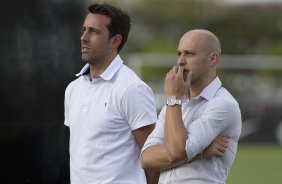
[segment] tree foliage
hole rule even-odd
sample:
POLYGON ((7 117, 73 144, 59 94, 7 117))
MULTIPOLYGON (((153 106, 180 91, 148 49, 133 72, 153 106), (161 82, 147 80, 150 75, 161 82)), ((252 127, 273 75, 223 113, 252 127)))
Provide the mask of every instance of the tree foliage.
POLYGON ((282 4, 262 4, 232 5, 223 4, 223 1, 217 0, 146 0, 124 1, 112 1, 112 2, 129 11, 133 20, 129 43, 126 48, 127 52, 175 52, 179 39, 183 33, 191 29, 202 28, 210 30, 218 36, 222 43, 223 53, 228 54, 263 54, 282 55, 282 4))

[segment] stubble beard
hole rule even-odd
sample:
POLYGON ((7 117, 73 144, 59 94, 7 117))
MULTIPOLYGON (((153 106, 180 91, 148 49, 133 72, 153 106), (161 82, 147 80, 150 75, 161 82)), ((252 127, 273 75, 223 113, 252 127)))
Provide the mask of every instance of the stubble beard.
POLYGON ((85 54, 82 54, 81 59, 86 63, 92 64, 91 63, 91 58, 85 54))
POLYGON ((87 63, 92 66, 97 66, 101 65, 102 62, 103 64, 104 58, 102 55, 94 56, 90 54, 82 54, 82 56, 81 57, 84 62, 87 63))
POLYGON ((83 52, 81 57, 84 62, 90 64, 91 65, 95 65, 96 61, 97 63, 97 58, 93 57, 95 56, 92 56, 91 52, 89 55, 89 53, 85 54, 85 52, 83 55, 83 52))

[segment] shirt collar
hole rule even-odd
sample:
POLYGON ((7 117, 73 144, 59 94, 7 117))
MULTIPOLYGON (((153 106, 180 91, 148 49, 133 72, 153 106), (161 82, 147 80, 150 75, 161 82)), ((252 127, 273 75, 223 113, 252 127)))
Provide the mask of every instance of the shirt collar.
POLYGON ((222 84, 219 78, 217 76, 212 82, 203 89, 199 96, 200 96, 208 100, 212 99, 215 95, 217 91, 218 91, 222 84))
MULTIPOLYGON (((112 79, 112 78, 121 66, 123 62, 119 55, 117 55, 108 67, 99 77, 105 80, 109 80, 112 79)), ((89 73, 88 70, 89 72, 90 65, 87 63, 81 70, 80 72, 76 74, 77 77, 85 75, 89 73)))
POLYGON ((88 62, 81 70, 80 72, 75 75, 77 77, 88 74, 89 70, 88 72, 90 66, 89 66, 88 62))

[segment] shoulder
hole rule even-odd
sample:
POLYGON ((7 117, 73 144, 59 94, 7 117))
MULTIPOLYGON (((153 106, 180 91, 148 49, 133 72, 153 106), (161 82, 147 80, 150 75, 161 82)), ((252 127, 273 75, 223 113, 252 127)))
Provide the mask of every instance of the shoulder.
POLYGON ((136 75, 136 73, 125 65, 122 65, 122 66, 118 72, 118 74, 115 81, 118 88, 118 89, 123 90, 128 93, 133 93, 137 92, 146 93, 149 91, 151 93, 152 93, 152 89, 142 80, 136 75))
POLYGON ((235 98, 224 88, 221 88, 218 92, 215 97, 209 100, 207 104, 207 110, 212 110, 228 114, 235 114, 239 115, 240 113, 240 109, 239 104, 235 98))
POLYGON ((78 83, 82 80, 82 76, 80 76, 80 77, 76 79, 68 84, 65 90, 65 95, 69 94, 78 83))
POLYGON ((215 101, 216 102, 220 102, 227 105, 227 104, 232 105, 239 106, 238 102, 237 101, 229 91, 223 87, 221 87, 218 91, 213 99, 211 99, 211 102, 215 101))
POLYGON ((125 65, 123 64, 120 68, 117 73, 117 80, 123 80, 125 82, 130 83, 138 81, 142 81, 136 74, 134 71, 125 65))

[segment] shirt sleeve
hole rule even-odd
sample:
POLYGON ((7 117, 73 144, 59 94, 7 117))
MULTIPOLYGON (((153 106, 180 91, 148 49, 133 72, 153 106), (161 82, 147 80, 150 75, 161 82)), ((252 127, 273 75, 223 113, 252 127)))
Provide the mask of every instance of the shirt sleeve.
POLYGON ((65 91, 64 104, 64 123, 66 126, 70 126, 69 119, 69 106, 71 95, 71 91, 74 85, 74 81, 70 83, 67 87, 65 91))
POLYGON ((195 156, 203 151, 216 137, 224 132, 228 126, 232 126, 236 122, 240 116, 239 108, 236 104, 231 101, 224 99, 218 99, 209 101, 202 114, 199 118, 190 124, 187 129, 188 137, 186 141, 186 151, 188 159, 189 160, 195 156))
POLYGON ((65 91, 64 106, 64 124, 67 126, 69 126, 69 93, 70 95, 69 90, 69 88, 67 87, 65 91))
POLYGON ((150 87, 143 83, 134 83, 128 87, 123 96, 121 104, 122 105, 123 113, 129 124, 132 130, 134 130, 142 127, 145 126, 156 123, 157 119, 157 114, 154 99, 154 95, 152 90, 150 87))

